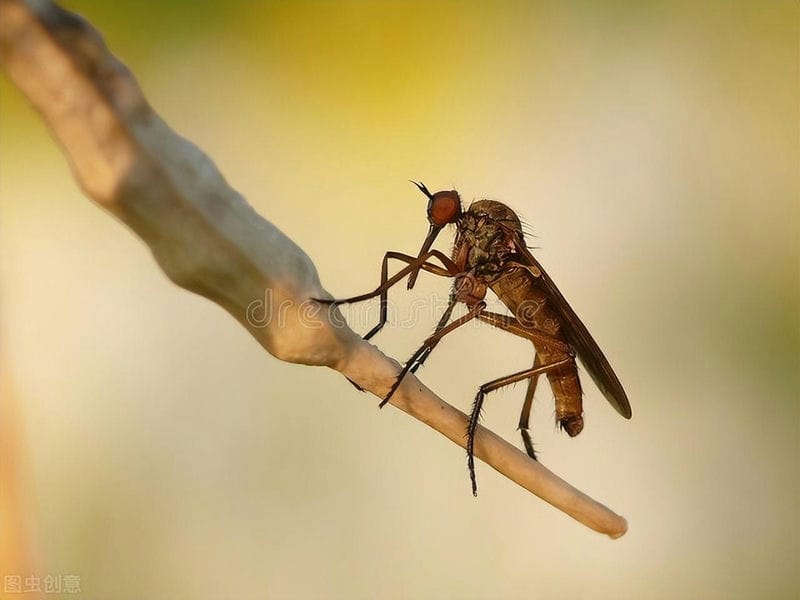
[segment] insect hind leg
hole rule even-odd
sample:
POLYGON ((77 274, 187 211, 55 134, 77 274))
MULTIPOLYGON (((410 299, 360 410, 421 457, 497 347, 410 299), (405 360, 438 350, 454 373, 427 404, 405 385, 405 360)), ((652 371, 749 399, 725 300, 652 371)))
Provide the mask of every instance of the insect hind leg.
MULTIPOLYGON (((534 448, 530 432, 529 424, 533 401, 539 377, 539 375, 533 375, 529 380, 525 398, 520 415, 518 428, 520 432, 525 449, 529 457, 538 461, 534 448)), ((541 362, 537 353, 534 359, 533 368, 541 366, 541 362)))
POLYGON ((482 385, 477 392, 469 419, 467 431, 467 448, 468 466, 473 495, 477 497, 477 486, 474 462, 475 436, 485 396, 489 393, 505 386, 537 376, 567 364, 572 361, 571 356, 548 364, 541 365, 490 381, 482 385))

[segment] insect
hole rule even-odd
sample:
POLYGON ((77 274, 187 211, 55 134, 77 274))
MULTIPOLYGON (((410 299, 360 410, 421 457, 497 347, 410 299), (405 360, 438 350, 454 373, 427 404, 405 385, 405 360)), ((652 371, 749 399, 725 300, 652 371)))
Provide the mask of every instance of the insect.
POLYGON ((382 262, 381 285, 372 292, 344 299, 320 301, 335 305, 361 301, 380 296, 379 323, 363 337, 368 340, 386 325, 388 290, 408 275, 408 289, 412 289, 420 270, 454 279, 448 305, 435 330, 405 364, 387 395, 380 404, 381 408, 388 402, 407 373, 414 372, 423 364, 440 341, 454 330, 475 319, 531 341, 535 350, 535 358, 530 368, 495 379, 482 385, 475 396, 467 427, 467 447, 468 467, 473 494, 477 495, 474 455, 475 434, 486 394, 505 386, 527 380, 528 386, 519 421, 519 427, 525 449, 531 458, 537 460, 529 429, 530 413, 539 376, 546 375, 554 396, 557 424, 572 438, 583 430, 582 389, 578 374, 576 358, 581 362, 609 403, 627 420, 632 414, 628 398, 618 378, 598 345, 556 286, 526 245, 520 219, 508 206, 495 200, 474 201, 464 212, 458 191, 448 190, 430 193, 423 183, 413 182, 428 199, 427 212, 429 230, 417 257, 391 251, 386 253, 382 262), (455 225, 456 233, 451 257, 431 248, 439 232, 447 225, 455 225), (485 297, 489 288, 510 311, 511 316, 487 311, 485 297), (407 264, 396 275, 388 276, 389 260, 397 260, 407 264), (458 303, 465 303, 467 314, 451 321, 453 310, 458 303))

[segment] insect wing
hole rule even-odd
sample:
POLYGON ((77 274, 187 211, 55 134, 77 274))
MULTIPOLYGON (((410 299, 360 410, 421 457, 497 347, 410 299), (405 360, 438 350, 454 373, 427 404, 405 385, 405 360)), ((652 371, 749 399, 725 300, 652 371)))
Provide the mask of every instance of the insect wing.
POLYGON ((563 296, 547 273, 533 256, 522 240, 518 240, 518 252, 534 267, 542 274, 536 279, 552 300, 552 304, 562 317, 562 326, 569 342, 574 348, 577 355, 596 384, 608 401, 623 417, 630 419, 632 415, 630 403, 622 385, 602 351, 585 326, 563 296))

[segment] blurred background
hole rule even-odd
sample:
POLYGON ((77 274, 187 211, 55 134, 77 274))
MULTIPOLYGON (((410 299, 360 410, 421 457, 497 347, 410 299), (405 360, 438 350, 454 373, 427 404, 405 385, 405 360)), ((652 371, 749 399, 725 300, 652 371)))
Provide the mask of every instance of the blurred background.
MULTIPOLYGON (((536 254, 607 353, 631 397, 633 420, 620 419, 585 376, 585 431, 575 440, 555 431, 551 391, 540 385, 533 417, 534 437, 544 464, 629 519, 630 533, 616 542, 595 534, 479 463, 479 497, 471 497, 463 450, 395 409, 377 410, 377 398, 359 394, 333 371, 283 364, 272 358, 223 310, 170 284, 139 239, 80 194, 58 146, 4 74, 0 79, 0 287, 3 575, 79 576, 82 598, 789 598, 800 594, 800 276, 798 18, 797 2, 311 2, 70 1, 64 4, 88 18, 136 75, 152 105, 175 129, 207 151, 232 185, 312 256, 326 288, 339 297, 374 289, 385 249, 416 253, 426 231, 425 200, 406 180, 421 179, 433 190, 456 187, 466 201, 488 197, 507 203, 530 224, 536 254)), ((420 373, 422 381, 464 411, 482 382, 531 365, 530 345, 485 327, 468 327, 447 338, 420 373)), ((412 328, 398 325, 414 303, 447 292, 448 283, 425 275, 411 294, 400 285, 392 295, 399 317, 374 340, 386 353, 405 360, 434 326, 437 316, 425 310, 412 328)), ((483 422, 514 443, 524 385, 489 396, 483 422)))

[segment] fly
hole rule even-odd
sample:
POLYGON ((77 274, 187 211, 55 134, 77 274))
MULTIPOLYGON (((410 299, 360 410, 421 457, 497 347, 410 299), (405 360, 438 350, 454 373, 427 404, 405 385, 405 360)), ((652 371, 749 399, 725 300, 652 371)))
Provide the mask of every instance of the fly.
POLYGON ((408 276, 408 289, 412 289, 419 271, 452 278, 453 282, 448 305, 434 331, 405 364, 380 407, 388 402, 407 373, 417 371, 441 340, 454 330, 475 319, 531 341, 536 352, 530 368, 495 379, 480 386, 473 403, 467 430, 467 448, 468 466, 473 494, 478 495, 474 463, 474 439, 485 397, 489 393, 505 386, 527 380, 528 384, 519 422, 523 444, 529 456, 537 460, 529 430, 529 417, 539 377, 545 375, 554 394, 557 424, 573 438, 583 430, 582 390, 576 363, 579 359, 609 403, 626 419, 631 419, 631 406, 621 383, 598 345, 545 271, 527 247, 519 218, 507 205, 496 201, 482 200, 473 203, 464 212, 458 191, 448 190, 432 193, 421 183, 413 182, 428 199, 427 213, 429 230, 417 257, 390 251, 383 258, 380 286, 372 292, 350 298, 322 301, 331 304, 353 303, 380 296, 379 323, 363 337, 368 340, 381 330, 387 321, 388 289, 408 276), (456 225, 456 234, 451 257, 431 248, 440 231, 449 224, 456 225), (486 311, 485 295, 490 288, 510 311, 511 316, 486 311), (391 277, 387 274, 389 259, 406 263, 405 267, 391 277), (452 311, 458 303, 466 304, 468 312, 451 322, 452 311))

